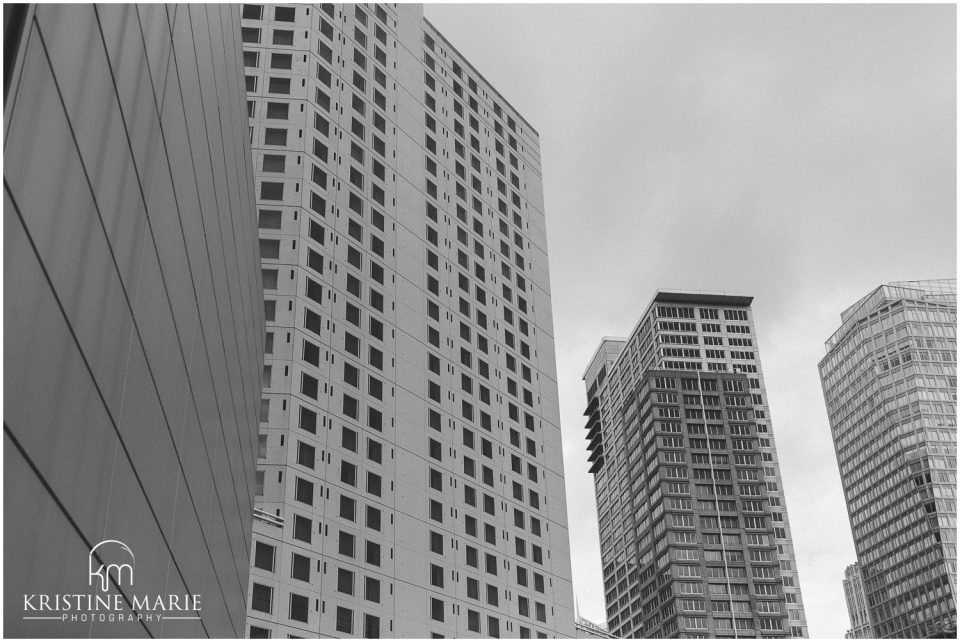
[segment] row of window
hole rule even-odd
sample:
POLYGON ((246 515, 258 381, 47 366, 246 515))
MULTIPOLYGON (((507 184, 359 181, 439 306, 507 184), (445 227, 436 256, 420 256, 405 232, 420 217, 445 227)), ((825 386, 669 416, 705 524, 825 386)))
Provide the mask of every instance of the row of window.
MULTIPOLYGON (((251 610, 269 614, 273 613, 274 588, 254 582, 251 594, 251 610)), ((309 597, 291 592, 288 596, 288 608, 287 617, 293 621, 305 623, 309 623, 309 597)), ((341 606, 336 606, 334 626, 337 633, 354 634, 355 614, 352 609, 341 606)), ((374 639, 381 637, 381 625, 379 617, 369 614, 363 614, 363 638, 374 639)), ((249 638, 269 638, 271 630, 251 624, 249 638)), ((315 605, 315 611, 320 611, 319 607, 315 605)))
MULTIPOLYGON (((695 314, 695 308, 691 307, 675 306, 664 306, 658 305, 656 308, 656 316, 664 318, 687 319, 720 319, 719 310, 714 308, 696 308, 700 315, 695 314)), ((739 309, 723 309, 723 320, 737 320, 748 321, 748 314, 747 310, 739 309)))

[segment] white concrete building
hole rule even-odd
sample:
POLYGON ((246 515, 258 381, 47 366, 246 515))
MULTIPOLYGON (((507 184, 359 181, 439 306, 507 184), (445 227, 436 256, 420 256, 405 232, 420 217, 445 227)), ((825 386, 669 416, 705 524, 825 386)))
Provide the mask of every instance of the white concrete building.
POLYGON ((255 170, 267 327, 248 634, 252 637, 558 637, 575 633, 538 134, 425 19, 419 5, 244 5, 243 49, 255 170))

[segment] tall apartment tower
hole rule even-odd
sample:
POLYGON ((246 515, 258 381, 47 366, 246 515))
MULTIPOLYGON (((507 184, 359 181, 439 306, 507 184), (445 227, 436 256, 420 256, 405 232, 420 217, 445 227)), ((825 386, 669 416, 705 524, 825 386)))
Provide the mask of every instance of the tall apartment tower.
POLYGON ((752 314, 750 297, 659 290, 628 339, 604 338, 584 375, 588 401, 586 430, 596 490, 608 624, 615 637, 806 637, 807 630, 752 314))
POLYGON ((851 627, 846 633, 844 637, 848 639, 869 639, 875 637, 872 629, 867 601, 858 563, 847 566, 843 582, 843 587, 847 608, 851 623, 851 627))
POLYGON ((956 402, 957 316, 956 279, 889 283, 876 288, 841 314, 842 325, 826 343, 827 355, 818 365, 873 632, 877 637, 954 637, 956 629, 956 478, 957 408, 956 402))
POLYGON ((574 620, 538 134, 424 18, 420 5, 248 5, 243 5, 243 46, 256 178, 267 330, 248 632, 251 637, 572 637, 574 620))
POLYGON ((239 6, 224 4, 5 5, 4 204, 4 634, 9 637, 239 637, 245 630, 264 329, 252 169, 242 77, 239 6), (91 580, 95 562, 136 561, 105 587, 91 580), (182 606, 184 594, 199 595, 199 608, 177 613, 155 609, 157 596, 175 595, 182 606), (133 611, 136 598, 147 597, 151 606, 133 611))

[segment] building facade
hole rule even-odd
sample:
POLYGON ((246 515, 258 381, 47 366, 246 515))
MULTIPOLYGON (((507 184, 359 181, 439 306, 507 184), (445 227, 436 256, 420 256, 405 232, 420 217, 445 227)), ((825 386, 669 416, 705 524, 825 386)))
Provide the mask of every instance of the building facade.
POLYGON ((575 622, 576 638, 581 639, 614 639, 605 625, 598 624, 578 616, 575 622))
POLYGON ((234 637, 244 634, 264 330, 251 155, 247 134, 238 5, 40 5, 5 6, 4 321, 4 634, 9 637, 234 637), (97 565, 125 559, 110 583, 98 586, 91 573, 97 565), (134 599, 147 596, 152 606, 128 621, 134 599), (180 612, 157 612, 156 596, 169 608, 169 595, 178 596, 180 612), (107 599, 115 607, 90 606, 87 597, 107 599), (187 609, 184 594, 200 596, 187 609), (55 596, 73 597, 72 607, 55 596))
POLYGON ((243 7, 243 51, 256 180, 267 329, 248 627, 250 637, 572 637, 574 621, 538 134, 424 18, 419 5, 247 5, 243 7))
POLYGON ((851 623, 851 627, 845 634, 846 639, 869 639, 875 637, 872 627, 861 575, 859 565, 855 563, 848 566, 845 572, 843 583, 844 592, 847 608, 851 623))
POLYGON ((806 637, 807 630, 779 467, 749 297, 659 291, 628 339, 604 338, 584 376, 587 393, 587 438, 596 489, 608 624, 614 637, 806 637))
POLYGON ((878 637, 954 637, 956 628, 956 324, 957 320, 956 279, 933 281, 897 282, 879 286, 841 314, 842 325, 826 343, 827 355, 818 365, 873 633, 878 637))

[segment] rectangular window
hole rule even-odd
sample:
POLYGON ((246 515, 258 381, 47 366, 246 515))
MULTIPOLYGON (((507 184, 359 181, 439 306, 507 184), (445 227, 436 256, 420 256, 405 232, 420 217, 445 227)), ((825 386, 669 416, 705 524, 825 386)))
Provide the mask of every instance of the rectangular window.
POLYGON ((313 506, 314 488, 314 483, 298 477, 296 480, 295 495, 296 500, 309 505, 313 506))
POLYGON ((338 606, 336 610, 336 630, 343 633, 352 634, 353 632, 353 611, 344 607, 338 606))
POLYGON ((286 94, 290 94, 290 84, 291 86, 290 78, 269 77, 268 93, 286 94))
POLYGON ((311 541, 312 529, 312 521, 309 519, 295 514, 294 519, 294 533, 293 535, 295 539, 309 543, 311 541))
POLYGON ((354 576, 353 572, 342 568, 338 568, 337 583, 337 591, 349 595, 353 595, 354 576))
POLYGON ((312 470, 315 465, 315 447, 302 442, 298 442, 297 463, 312 470))
POLYGON ((272 587, 254 583, 251 595, 251 609, 266 613, 272 613, 272 587))
POLYGON ((365 576, 364 583, 364 599, 374 602, 379 603, 380 599, 380 584, 379 580, 365 576))
POLYGON ((259 244, 261 259, 279 259, 280 240, 274 239, 260 239, 259 244))
POLYGON ((269 119, 280 119, 284 120, 288 119, 289 111, 289 103, 269 102, 267 104, 267 113, 266 117, 269 119))
POLYGON ((293 39, 294 35, 293 31, 287 30, 281 30, 275 29, 273 32, 273 45, 293 45, 293 39))
POLYGON ((430 566, 431 584, 436 587, 443 588, 444 584, 443 573, 442 567, 432 564, 430 566))
POLYGON ((272 572, 274 568, 275 547, 258 541, 255 544, 255 557, 254 566, 261 569, 272 572))
POLYGON ((264 139, 264 144, 269 145, 284 146, 287 142, 287 130, 278 128, 265 128, 264 139))
MULTIPOLYGON (((286 53, 273 53, 271 56, 271 62, 270 67, 273 69, 292 69, 292 54, 286 53)), ((286 86, 289 88, 289 78, 286 86)))
POLYGON ((444 602, 436 598, 430 598, 431 604, 431 619, 436 621, 443 622, 444 620, 444 602))
POLYGON ((285 170, 285 165, 286 155, 276 155, 266 154, 263 156, 262 171, 265 172, 272 172, 283 173, 285 170))
POLYGON ((380 622, 379 617, 367 614, 364 614, 364 638, 369 639, 378 639, 380 636, 380 622))
POLYGON ((340 510, 339 514, 341 518, 351 521, 356 521, 356 500, 343 495, 340 495, 340 510))
POLYGON ((347 533, 343 531, 339 531, 338 552, 340 554, 352 558, 355 556, 355 537, 351 534, 347 533))
POLYGON ((308 582, 310 581, 310 559, 305 556, 294 553, 292 554, 291 569, 291 576, 292 578, 308 582))
POLYGON ((259 210, 259 218, 258 227, 261 229, 280 229, 282 220, 281 211, 275 210, 259 210))

